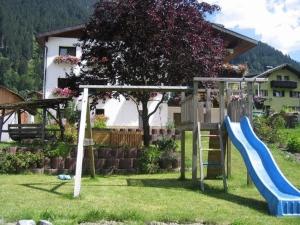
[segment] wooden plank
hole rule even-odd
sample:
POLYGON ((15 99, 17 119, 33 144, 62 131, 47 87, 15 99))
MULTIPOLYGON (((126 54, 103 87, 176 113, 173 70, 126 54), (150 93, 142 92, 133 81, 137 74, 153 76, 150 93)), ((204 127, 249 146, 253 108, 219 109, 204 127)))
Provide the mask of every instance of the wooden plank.
POLYGON ((231 158, 232 156, 231 157, 232 146, 231 148, 232 144, 231 141, 228 135, 227 140, 227 177, 230 178, 232 174, 231 171, 231 158))
POLYGON ((192 160, 192 180, 195 182, 197 179, 197 130, 198 104, 198 82, 194 82, 193 85, 193 108, 192 106, 193 112, 193 139, 192 160))
MULTIPOLYGON (((247 83, 248 102, 247 107, 247 114, 251 124, 253 124, 253 82, 248 82, 250 83, 247 83)), ((247 174, 247 185, 252 187, 253 183, 249 174, 249 171, 247 174)))
POLYGON ((180 179, 185 179, 185 131, 183 131, 185 130, 181 131, 181 163, 180 172, 181 174, 180 179))
POLYGON ((12 128, 17 127, 21 127, 19 128, 28 127, 37 127, 42 128, 42 124, 10 124, 7 126, 12 128))
POLYGON ((5 115, 5 109, 3 109, 1 110, 0 123, 0 142, 1 140, 3 129, 5 115))

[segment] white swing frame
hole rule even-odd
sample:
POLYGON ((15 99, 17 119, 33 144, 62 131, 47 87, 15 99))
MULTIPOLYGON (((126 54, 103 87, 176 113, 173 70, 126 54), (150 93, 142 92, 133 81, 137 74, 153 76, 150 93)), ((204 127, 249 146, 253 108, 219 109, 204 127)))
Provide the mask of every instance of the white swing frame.
POLYGON ((184 92, 194 90, 190 87, 186 86, 118 86, 96 85, 82 85, 78 88, 83 89, 82 104, 80 122, 78 142, 77 150, 76 169, 75 174, 74 195, 73 193, 74 198, 80 197, 81 187, 82 167, 84 152, 85 132, 86 124, 87 109, 89 102, 89 89, 95 89, 105 91, 122 91, 124 92, 129 91, 133 91, 154 92, 152 91, 161 92, 184 92))

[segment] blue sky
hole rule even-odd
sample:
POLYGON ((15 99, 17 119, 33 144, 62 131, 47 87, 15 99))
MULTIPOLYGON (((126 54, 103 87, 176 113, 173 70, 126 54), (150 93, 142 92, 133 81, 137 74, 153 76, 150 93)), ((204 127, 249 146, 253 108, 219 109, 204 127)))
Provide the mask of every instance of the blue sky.
POLYGON ((221 7, 221 11, 208 19, 214 22, 222 24, 227 28, 245 35, 257 40, 262 41, 270 45, 286 54, 290 55, 294 59, 300 62, 300 0, 253 0, 249 1, 237 0, 206 0, 206 2, 219 5, 221 7))

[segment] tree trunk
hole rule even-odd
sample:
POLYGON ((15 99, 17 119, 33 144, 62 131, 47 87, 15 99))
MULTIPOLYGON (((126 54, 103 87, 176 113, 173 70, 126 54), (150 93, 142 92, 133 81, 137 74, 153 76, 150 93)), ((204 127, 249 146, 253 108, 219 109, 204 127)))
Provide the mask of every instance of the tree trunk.
POLYGON ((149 119, 148 112, 148 101, 142 101, 142 113, 143 129, 144 134, 143 138, 144 142, 144 146, 148 147, 150 144, 150 138, 151 140, 150 133, 149 119))

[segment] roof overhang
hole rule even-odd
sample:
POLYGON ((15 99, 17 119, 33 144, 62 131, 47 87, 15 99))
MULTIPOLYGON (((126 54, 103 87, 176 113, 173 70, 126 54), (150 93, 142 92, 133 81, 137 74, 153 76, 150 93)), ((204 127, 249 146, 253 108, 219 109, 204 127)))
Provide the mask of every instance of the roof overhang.
POLYGON ((300 71, 293 67, 292 65, 288 64, 283 64, 268 70, 258 75, 257 77, 267 77, 272 73, 278 70, 285 69, 286 69, 292 72, 298 76, 300 79, 300 71))
MULTIPOLYGON (((245 52, 256 46, 259 42, 255 40, 243 35, 233 31, 225 28, 221 25, 211 23, 212 27, 221 37, 224 41, 225 47, 228 51, 228 54, 223 61, 228 62, 245 52)), ((61 29, 43 33, 36 36, 37 40, 40 45, 44 46, 47 41, 49 37, 56 37, 77 38, 81 38, 84 31, 85 25, 79 25, 77 26, 69 27, 61 29)))

